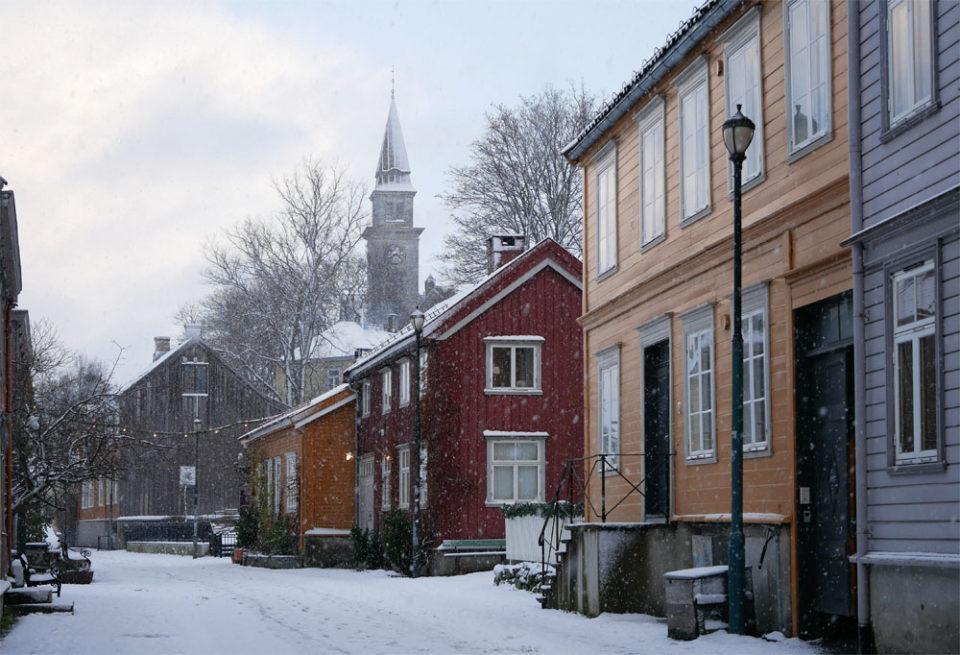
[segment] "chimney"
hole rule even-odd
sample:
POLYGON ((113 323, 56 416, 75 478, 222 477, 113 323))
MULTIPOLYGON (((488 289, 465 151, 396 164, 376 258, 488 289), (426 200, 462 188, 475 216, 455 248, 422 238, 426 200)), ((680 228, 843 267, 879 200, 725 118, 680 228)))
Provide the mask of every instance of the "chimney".
POLYGON ((184 331, 185 339, 198 338, 202 337, 202 326, 199 324, 184 324, 184 331))
POLYGON ((170 337, 159 336, 154 338, 155 348, 153 356, 153 361, 155 361, 165 354, 170 351, 170 337))
POLYGON ((490 236, 487 240, 487 274, 492 273, 521 254, 525 248, 525 239, 524 235, 508 234, 490 236))

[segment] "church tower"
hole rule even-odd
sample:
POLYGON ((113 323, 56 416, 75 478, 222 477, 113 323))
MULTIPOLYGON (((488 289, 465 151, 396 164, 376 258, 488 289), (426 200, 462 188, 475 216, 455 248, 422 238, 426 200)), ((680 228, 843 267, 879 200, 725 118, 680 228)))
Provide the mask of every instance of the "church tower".
POLYGON ((392 314, 397 316, 398 325, 404 325, 418 302, 418 263, 419 237, 424 228, 413 227, 413 202, 416 192, 411 183, 410 168, 400 125, 393 91, 391 91, 391 102, 376 172, 376 185, 370 196, 372 207, 372 222, 362 234, 367 243, 368 285, 368 321, 373 325, 385 326, 392 314))

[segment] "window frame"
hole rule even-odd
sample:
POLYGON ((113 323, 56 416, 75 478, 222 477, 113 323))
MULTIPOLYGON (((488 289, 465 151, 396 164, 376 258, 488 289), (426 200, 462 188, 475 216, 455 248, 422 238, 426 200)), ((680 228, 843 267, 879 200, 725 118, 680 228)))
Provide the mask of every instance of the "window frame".
POLYGON ((298 508, 298 498, 297 489, 298 485, 297 474, 297 455, 295 451, 284 453, 285 467, 285 483, 286 495, 285 508, 288 513, 296 512, 298 508))
POLYGON ((484 338, 485 350, 485 394, 492 395, 502 394, 507 395, 539 395, 543 394, 542 383, 542 350, 545 338, 537 336, 518 336, 506 335, 504 336, 489 336, 484 338), (493 356, 496 348, 509 348, 511 352, 511 387, 494 387, 493 356), (531 348, 533 352, 533 387, 516 387, 516 352, 518 348, 531 348))
POLYGON ((942 340, 942 289, 941 269, 937 251, 931 248, 906 260, 889 264, 885 269, 886 336, 887 352, 886 360, 887 376, 887 413, 889 441, 888 462, 894 471, 910 471, 941 470, 945 462, 942 408, 943 385, 941 356, 943 351, 942 340), (918 377, 922 374, 915 365, 918 359, 918 339, 932 335, 934 346, 934 390, 935 405, 933 412, 935 443, 934 448, 925 450, 916 446, 922 443, 922 432, 917 432, 918 420, 922 420, 922 407, 914 401, 914 449, 911 454, 903 454, 901 442, 900 425, 901 410, 898 377, 898 344, 908 340, 914 343, 913 351, 914 372, 912 384, 913 398, 917 399, 918 377), (914 278, 927 272, 932 272, 934 291, 934 316, 923 320, 915 320, 909 326, 897 327, 897 281, 906 278, 914 278))
MULTIPOLYGON (((619 459, 622 449, 621 402, 622 389, 620 363, 620 344, 618 343, 597 353, 597 386, 598 454, 612 455, 607 460, 611 467, 615 468, 619 467, 619 459), (604 401, 605 393, 605 374, 606 370, 613 370, 613 375, 611 381, 615 384, 614 395, 610 396, 614 406, 607 409, 604 401), (616 434, 604 435, 604 423, 608 412, 612 414, 611 428, 616 434)), ((613 469, 607 469, 607 474, 615 473, 613 469)))
POLYGON ((342 369, 338 366, 328 366, 326 369, 326 381, 328 390, 336 387, 340 385, 342 380, 342 369))
MULTIPOLYGON (((825 52, 820 52, 819 56, 825 77, 823 81, 826 104, 825 111, 825 120, 823 128, 798 144, 795 139, 795 126, 792 119, 794 107, 793 93, 794 63, 792 59, 793 37, 793 26, 790 13, 793 7, 804 5, 809 6, 821 0, 787 0, 783 7, 784 65, 785 73, 784 88, 785 113, 787 132, 787 162, 792 163, 833 139, 833 120, 832 33, 832 4, 826 3, 826 26, 821 39, 825 52)), ((813 22, 808 8, 807 30, 809 35, 813 22)), ((808 53, 813 51, 814 44, 809 38, 805 46, 808 53)), ((812 66, 807 66, 807 70, 812 70, 812 66)))
POLYGON ((763 359, 761 374, 764 391, 763 402, 763 413, 764 437, 763 441, 754 441, 748 444, 746 427, 748 423, 748 416, 753 418, 753 411, 747 412, 748 405, 756 405, 757 399, 752 394, 755 382, 752 367, 748 367, 748 360, 754 360, 758 358, 748 353, 748 341, 744 339, 743 357, 744 361, 742 378, 744 395, 743 412, 744 431, 742 444, 744 456, 772 455, 770 368, 769 286, 766 281, 743 290, 741 299, 742 334, 747 335, 748 318, 759 313, 762 321, 762 355, 763 359))
POLYGON ((487 470, 486 487, 486 507, 500 507, 517 503, 534 502, 544 502, 545 494, 546 445, 547 435, 543 433, 500 432, 488 431, 483 434, 486 441, 486 466, 487 470), (504 443, 536 443, 538 453, 536 462, 537 470, 537 497, 533 499, 518 499, 519 482, 518 471, 521 466, 530 467, 533 460, 503 460, 498 464, 494 457, 495 445, 504 443), (496 468, 510 466, 513 470, 513 497, 509 499, 496 499, 495 494, 495 486, 494 477, 496 468))
POLYGON ((402 407, 410 404, 411 394, 411 372, 412 368, 410 359, 406 358, 400 361, 399 380, 399 401, 398 406, 402 407))
POLYGON ((381 510, 389 510, 391 507, 391 494, 392 466, 390 454, 385 453, 381 455, 381 510))
POLYGON ((615 140, 611 140, 593 157, 595 187, 594 200, 596 209, 597 233, 597 280, 599 281, 615 273, 618 267, 618 242, 617 238, 618 224, 617 144, 615 140), (610 193, 613 199, 604 206, 601 196, 601 180, 608 176, 606 183, 613 189, 610 193), (604 214, 604 207, 610 208, 610 216, 604 214))
POLYGON ((641 242, 641 253, 666 239, 666 198, 665 101, 661 95, 652 100, 634 116, 638 126, 639 215, 641 242), (658 141, 654 143, 655 157, 658 153, 660 166, 658 176, 656 166, 649 172, 654 190, 653 196, 651 221, 653 229, 647 235, 647 214, 648 199, 645 191, 648 173, 646 162, 647 149, 645 145, 647 134, 652 134, 658 141))
MULTIPOLYGON (((736 104, 743 104, 745 108, 743 114, 751 119, 755 125, 754 136, 747 150, 742 170, 742 190, 745 191, 765 181, 763 94, 762 43, 760 28, 760 6, 750 10, 722 35, 724 71, 724 98, 727 116, 733 116, 737 111, 736 104), (756 90, 757 107, 746 107, 746 99, 733 99, 731 90, 732 70, 731 59, 747 50, 752 45, 756 47, 755 74, 752 82, 756 90), (756 170, 751 170, 752 165, 756 165, 756 170)), ((728 193, 732 196, 734 180, 734 168, 732 162, 727 158, 728 193)))
POLYGON ((411 482, 410 471, 411 463, 410 459, 411 449, 408 443, 397 448, 398 470, 398 507, 402 509, 410 508, 411 488, 411 482))
POLYGON ((680 161, 680 174, 678 186, 680 196, 681 228, 695 222, 712 211, 711 143, 712 137, 710 126, 710 97, 708 56, 701 55, 675 78, 673 83, 677 90, 677 107, 679 116, 678 137, 678 154, 680 161), (702 89, 704 96, 702 106, 697 106, 696 110, 704 113, 697 117, 705 120, 705 126, 701 132, 706 144, 697 144, 705 147, 705 160, 694 173, 695 177, 699 177, 701 169, 706 180, 706 197, 693 208, 687 207, 686 194, 687 162, 684 153, 685 128, 690 124, 690 117, 684 110, 684 102, 685 98, 702 89))
POLYGON ((371 400, 372 388, 371 382, 369 380, 362 382, 362 389, 361 408, 362 416, 366 417, 370 416, 371 410, 371 400))
MULTIPOLYGON (((893 99, 894 84, 892 67, 894 54, 890 29, 892 25, 891 16, 892 10, 904 0, 881 0, 879 10, 880 23, 881 91, 882 95, 881 130, 880 141, 886 142, 938 111, 940 106, 937 67, 937 3, 931 1, 929 19, 930 67, 928 71, 930 88, 930 97, 918 103, 915 98, 912 106, 901 114, 894 116, 893 99)), ((908 8, 913 0, 907 3, 908 8)))
MULTIPOLYGON (((710 302, 680 316, 683 338, 683 405, 685 460, 686 465, 708 464, 717 462, 717 453, 716 352, 714 317, 715 305, 710 302), (709 422, 712 443, 710 448, 703 448, 703 425, 701 422, 700 441, 700 448, 693 449, 692 420, 691 413, 690 372, 688 352, 690 338, 708 335, 710 368, 709 373, 708 388, 710 401, 709 422)), ((705 410, 701 409, 697 412, 698 417, 707 414, 705 410)), ((701 384, 705 375, 701 370, 700 375, 701 384)))
POLYGON ((389 414, 391 410, 392 392, 392 367, 388 367, 380 370, 381 380, 381 414, 389 414))
POLYGON ((181 371, 183 383, 183 390, 180 396, 189 397, 208 397, 209 385, 209 362, 200 361, 195 355, 191 361, 184 356, 181 361, 181 371), (186 373, 188 366, 191 373, 188 379, 192 380, 191 390, 187 391, 187 386, 188 377, 186 373), (197 391, 198 386, 197 381, 202 379, 203 385, 203 391, 197 391), (198 376, 199 371, 203 371, 203 376, 198 376))

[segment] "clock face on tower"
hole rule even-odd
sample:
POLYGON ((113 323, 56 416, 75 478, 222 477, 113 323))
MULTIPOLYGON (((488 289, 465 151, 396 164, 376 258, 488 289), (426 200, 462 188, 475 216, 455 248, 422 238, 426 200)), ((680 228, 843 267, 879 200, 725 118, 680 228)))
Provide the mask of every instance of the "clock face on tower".
POLYGON ((404 250, 401 246, 391 245, 386 248, 385 253, 385 260, 390 264, 397 265, 402 264, 405 258, 405 254, 404 250))

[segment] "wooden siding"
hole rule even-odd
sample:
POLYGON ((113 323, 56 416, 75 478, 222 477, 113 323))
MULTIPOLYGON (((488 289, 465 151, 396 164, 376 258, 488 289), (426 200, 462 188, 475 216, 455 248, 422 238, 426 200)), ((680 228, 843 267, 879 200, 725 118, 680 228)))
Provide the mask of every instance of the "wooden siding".
POLYGON ((301 535, 312 528, 350 529, 354 522, 355 459, 346 457, 355 450, 355 402, 350 402, 309 423, 302 428, 304 439, 303 457, 301 465, 301 493, 300 497, 301 535))

